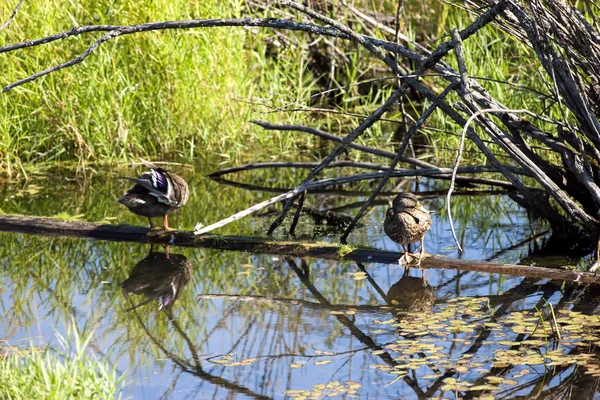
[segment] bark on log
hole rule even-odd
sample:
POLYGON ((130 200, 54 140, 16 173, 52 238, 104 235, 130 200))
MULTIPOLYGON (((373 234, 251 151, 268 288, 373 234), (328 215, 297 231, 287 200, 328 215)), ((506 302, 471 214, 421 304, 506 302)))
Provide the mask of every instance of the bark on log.
MULTIPOLYGON (((397 263, 402 253, 369 248, 356 248, 334 244, 327 244, 274 240, 254 237, 206 235, 195 235, 190 231, 153 232, 144 227, 125 225, 110 225, 76 221, 65 221, 52 218, 10 215, 0 215, 0 231, 59 237, 77 237, 111 241, 134 242, 152 244, 169 244, 177 246, 192 247, 239 251, 301 257, 312 257, 333 260, 345 260, 391 264, 397 263)), ((600 275, 585 272, 519 265, 505 264, 466 260, 447 259, 431 255, 422 261, 422 268, 447 269, 502 274, 540 279, 549 279, 594 284, 600 284, 600 275)))

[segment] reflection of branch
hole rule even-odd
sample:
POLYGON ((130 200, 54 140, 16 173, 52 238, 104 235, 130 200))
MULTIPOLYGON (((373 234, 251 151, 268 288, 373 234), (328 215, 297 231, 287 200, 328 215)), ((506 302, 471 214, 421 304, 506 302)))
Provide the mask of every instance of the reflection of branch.
POLYGON ((198 300, 209 299, 223 299, 237 301, 245 301, 273 303, 280 303, 292 305, 300 305, 309 308, 319 310, 345 310, 350 311, 352 310, 370 312, 385 311, 385 312, 389 311, 389 307, 386 305, 379 306, 363 305, 353 305, 324 303, 320 302, 318 303, 305 300, 290 298, 286 298, 270 297, 258 295, 239 295, 217 294, 200 294, 196 296, 198 300))
MULTIPOLYGON (((204 371, 200 364, 199 358, 192 341, 176 322, 171 310, 167 308, 169 315, 169 319, 180 335, 182 335, 193 355, 196 366, 190 364, 185 360, 180 358, 176 355, 168 350, 150 331, 144 323, 137 310, 133 310, 133 314, 150 340, 170 359, 178 365, 183 371, 199 377, 199 378, 212 384, 229 390, 234 393, 242 394, 256 399, 265 400, 269 400, 272 398, 254 392, 246 387, 217 376, 211 374, 204 371)), ((127 296, 131 305, 133 305, 131 299, 127 296)))
POLYGON ((184 370, 188 370, 189 366, 185 360, 180 358, 175 354, 168 350, 161 342, 161 341, 154 337, 142 320, 142 319, 137 309, 131 307, 135 306, 134 305, 130 295, 124 292, 126 297, 132 311, 129 315, 133 314, 140 325, 146 334, 155 345, 170 359, 176 364, 184 370))
MULTIPOLYGON (((378 351, 377 357, 393 368, 399 364, 384 348, 379 345, 369 336, 363 333, 347 316, 334 314, 333 316, 343 325, 347 327, 352 335, 371 350, 378 351), (378 352, 383 351, 382 354, 378 352)), ((287 263, 296 274, 306 288, 323 304, 330 304, 330 303, 309 280, 307 275, 297 265, 293 259, 286 258, 287 263)), ((414 391, 419 398, 424 396, 423 392, 416 381, 405 375, 403 379, 414 391)), ((302 263, 305 271, 307 269, 306 260, 302 259, 302 263)))
POLYGON ((491 261, 503 255, 510 251, 514 250, 518 248, 550 233, 550 230, 546 230, 540 233, 535 234, 515 244, 501 250, 493 254, 493 255, 489 257, 484 261, 491 261))
POLYGON ((200 370, 202 369, 200 361, 198 354, 196 350, 196 346, 186 333, 180 326, 173 314, 172 307, 168 307, 164 309, 168 317, 169 321, 175 329, 185 341, 192 354, 192 357, 194 361, 196 369, 200 370))
POLYGON ((364 273, 368 282, 371 284, 381 297, 383 300, 387 302, 387 298, 386 294, 381 288, 375 281, 367 271, 363 264, 359 262, 356 262, 357 265, 360 271, 364 273))

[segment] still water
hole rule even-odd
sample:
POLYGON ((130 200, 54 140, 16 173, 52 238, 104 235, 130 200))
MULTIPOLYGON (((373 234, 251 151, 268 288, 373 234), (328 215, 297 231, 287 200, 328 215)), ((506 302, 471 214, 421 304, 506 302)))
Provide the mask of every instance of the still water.
MULTIPOLYGON (((363 399, 497 397, 594 398, 598 391, 600 369, 595 347, 600 341, 597 289, 591 287, 515 277, 439 270, 410 270, 406 277, 397 265, 369 264, 185 248, 154 246, 0 233, 0 337, 15 346, 58 344, 58 337, 72 330, 93 335, 88 349, 126 376, 122 397, 139 399, 308 398, 359 398, 363 399)), ((418 185, 425 206, 434 212, 433 227, 424 239, 427 252, 447 257, 545 265, 543 260, 530 255, 543 248, 548 235, 543 225, 535 223, 504 194, 470 196, 457 194, 452 203, 455 228, 466 252, 458 254, 450 232, 439 184, 423 181, 418 185)), ((129 185, 117 176, 136 176, 140 167, 116 171, 94 171, 83 176, 63 171, 33 177, 27 184, 10 184, 0 188, 0 208, 3 212, 50 216, 65 213, 87 220, 144 225, 147 221, 128 212, 115 202, 129 185)), ((253 191, 209 180, 202 168, 191 169, 174 166, 188 181, 192 192, 189 204, 168 219, 171 226, 190 230, 198 222, 206 225, 274 195, 266 191, 253 191)), ((308 205, 322 209, 343 209, 351 216, 370 191, 370 184, 364 183, 307 196, 308 205)), ((396 251, 400 247, 385 236, 382 227, 386 204, 372 207, 348 242, 396 251)), ((237 181, 265 187, 289 187, 302 179, 303 171, 256 171, 234 177, 237 181)), ((269 211, 221 229, 221 234, 263 235, 275 215, 269 211)), ((337 241, 340 233, 316 225, 305 215, 298 235, 301 240, 337 241)), ((554 259, 552 264, 580 268, 592 263, 589 257, 581 259, 554 259)), ((388 190, 415 190, 414 181, 388 190)), ((286 225, 274 235, 283 238, 286 225)))

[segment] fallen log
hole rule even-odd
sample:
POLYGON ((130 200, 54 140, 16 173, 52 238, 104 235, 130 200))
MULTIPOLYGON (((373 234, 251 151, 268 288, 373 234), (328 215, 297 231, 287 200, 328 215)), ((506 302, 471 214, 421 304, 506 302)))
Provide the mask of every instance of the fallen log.
MULTIPOLYGON (((315 243, 291 241, 280 241, 267 238, 238 236, 196 235, 191 231, 151 231, 147 228, 136 226, 103 224, 79 221, 66 221, 53 218, 13 215, 0 215, 0 231, 57 237, 77 237, 111 241, 156 244, 238 251, 298 257, 311 257, 332 260, 347 260, 361 262, 370 262, 386 264, 396 264, 402 253, 364 247, 354 247, 331 243, 315 243)), ((422 269, 447 269, 519 276, 538 279, 547 279, 594 284, 600 284, 600 276, 592 273, 561 269, 485 262, 479 261, 450 259, 437 256, 430 256, 422 260, 422 269)))

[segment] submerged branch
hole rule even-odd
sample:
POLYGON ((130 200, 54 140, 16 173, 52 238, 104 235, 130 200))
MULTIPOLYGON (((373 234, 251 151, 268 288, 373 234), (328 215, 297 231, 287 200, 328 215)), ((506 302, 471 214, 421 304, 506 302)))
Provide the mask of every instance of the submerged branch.
MULTIPOLYGON (((25 216, 4 215, 0 217, 0 231, 60 237, 77 237, 101 240, 172 245, 179 246, 283 255, 297 257, 313 257, 332 260, 349 260, 361 262, 372 262, 386 264, 396 264, 403 253, 369 248, 356 248, 328 243, 313 243, 290 241, 279 241, 263 238, 236 236, 196 235, 191 231, 151 232, 147 228, 125 225, 104 225, 95 223, 76 221, 66 221, 50 218, 25 216)), ((549 279, 594 284, 600 284, 600 276, 587 272, 528 266, 453 259, 432 256, 423 259, 422 268, 450 269, 519 276, 540 279, 549 279)))

